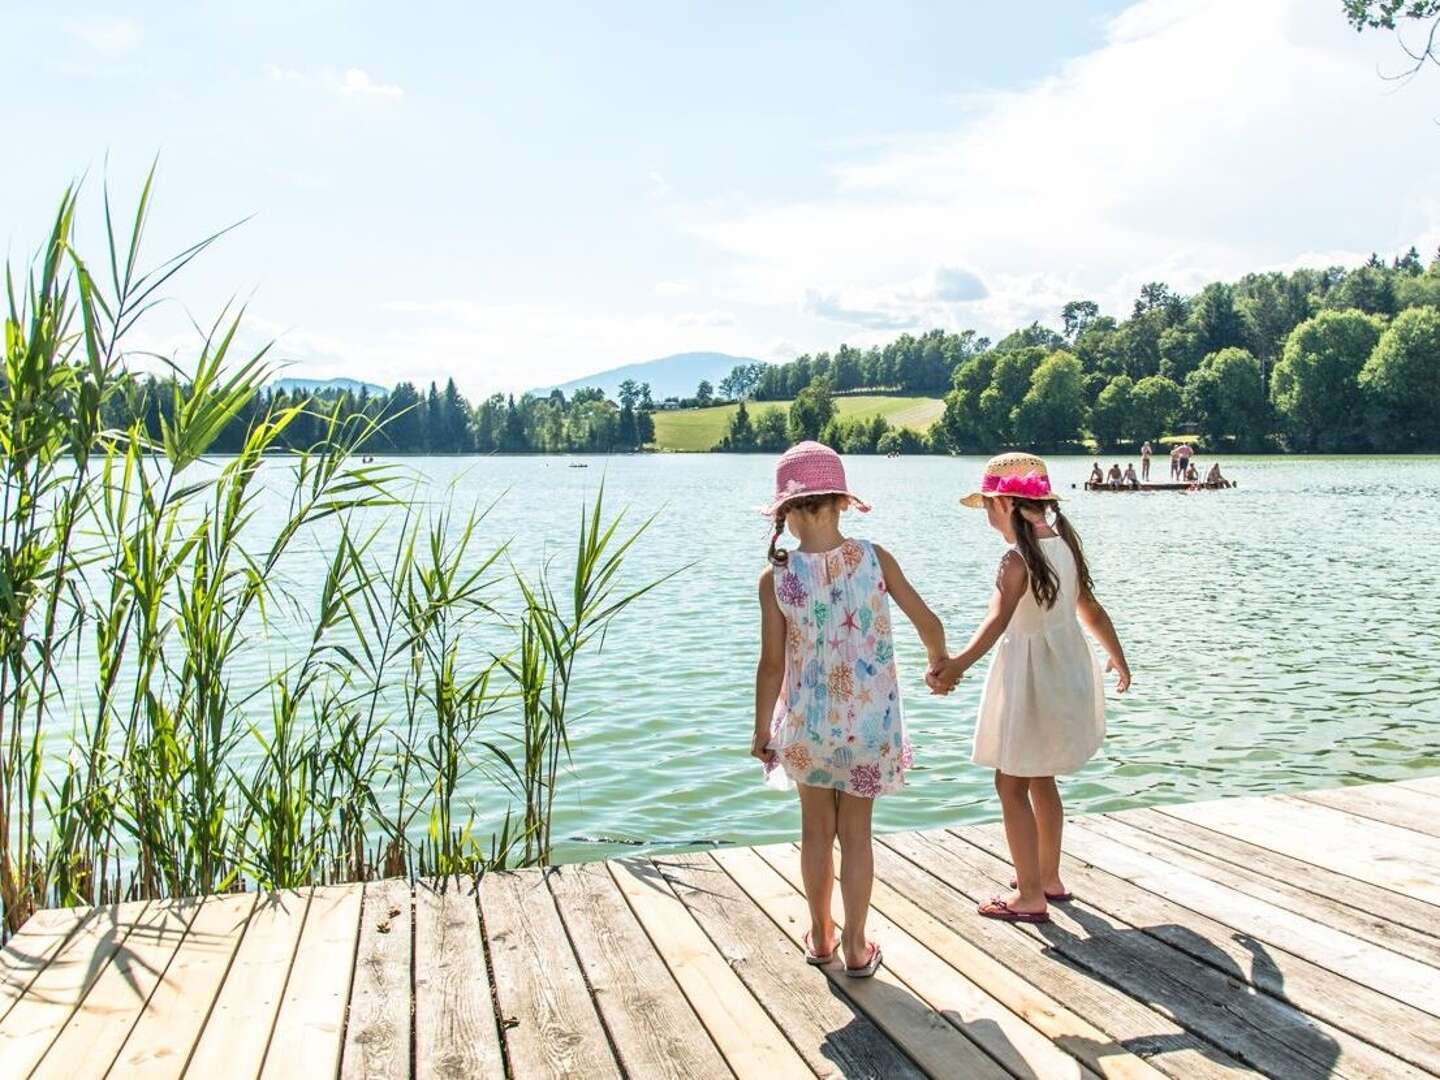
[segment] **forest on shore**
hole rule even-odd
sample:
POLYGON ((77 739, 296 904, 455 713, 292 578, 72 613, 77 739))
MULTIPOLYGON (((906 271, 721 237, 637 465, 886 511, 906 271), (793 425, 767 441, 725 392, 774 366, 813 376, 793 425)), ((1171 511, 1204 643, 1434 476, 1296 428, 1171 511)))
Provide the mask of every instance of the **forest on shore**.
POLYGON ((1121 447, 1172 434, 1188 434, 1212 450, 1329 452, 1440 449, 1440 254, 1426 266, 1414 248, 1387 263, 1374 255, 1361 267, 1248 274, 1235 282, 1215 282, 1187 298, 1160 282, 1144 285, 1126 320, 1104 315, 1093 301, 1074 300, 1063 307, 1059 332, 1036 322, 993 343, 971 331, 905 334, 884 346, 802 356, 784 365, 752 366, 733 375, 750 407, 736 411, 720 450, 775 450, 799 438, 818 438, 846 452, 986 452, 1006 446, 1053 450, 1121 447), (882 389, 907 395, 944 389, 945 413, 926 434, 892 428, 882 420, 839 420, 832 405, 835 394, 882 389), (787 400, 787 409, 762 405, 767 400, 787 400))
MULTIPOLYGON (((993 342, 971 330, 902 334, 886 345, 802 355, 784 364, 742 364, 715 386, 703 382, 685 408, 739 402, 715 450, 772 452, 805 438, 819 439, 849 453, 983 453, 1007 446, 1056 451, 1118 448, 1174 434, 1188 435, 1212 451, 1366 452, 1440 449, 1440 254, 1426 266, 1413 248, 1387 262, 1374 255, 1364 266, 1247 274, 1235 282, 1214 282, 1188 297, 1159 282, 1145 285, 1124 320, 1102 313, 1094 301, 1079 299, 1063 305, 1059 330, 1035 322, 993 342), (892 426, 883 416, 840 418, 835 398, 859 393, 933 396, 944 400, 944 414, 925 432, 892 426)), ((655 404, 647 384, 626 381, 613 401, 597 388, 544 395, 493 395, 472 406, 451 378, 444 387, 399 383, 389 394, 320 394, 283 436, 289 448, 308 448, 327 427, 327 416, 384 421, 365 449, 376 453, 631 452, 653 445, 655 404)), ((157 436, 175 410, 176 382, 146 376, 106 404, 115 428, 139 418, 157 436)), ((275 389, 257 397, 231 420, 214 447, 219 452, 238 450, 251 426, 273 408, 293 403, 297 397, 275 389)))

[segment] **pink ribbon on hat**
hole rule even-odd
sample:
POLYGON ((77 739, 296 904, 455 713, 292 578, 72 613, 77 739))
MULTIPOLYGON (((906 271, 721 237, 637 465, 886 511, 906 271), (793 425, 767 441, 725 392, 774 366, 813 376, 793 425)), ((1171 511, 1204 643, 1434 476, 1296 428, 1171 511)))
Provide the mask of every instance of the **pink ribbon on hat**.
POLYGON ((1051 485, 1047 475, 1033 471, 1022 475, 997 476, 992 474, 984 477, 981 488, 983 493, 1017 496, 1024 498, 1043 498, 1051 494, 1051 485))

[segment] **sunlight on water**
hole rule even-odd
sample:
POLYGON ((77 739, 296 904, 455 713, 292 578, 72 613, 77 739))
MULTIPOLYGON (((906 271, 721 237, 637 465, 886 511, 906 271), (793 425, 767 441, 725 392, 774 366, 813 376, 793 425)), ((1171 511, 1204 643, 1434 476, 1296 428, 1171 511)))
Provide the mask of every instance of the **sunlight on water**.
MULTIPOLYGON (((1440 459, 1256 459, 1227 459, 1240 488, 1218 493, 1089 494, 1070 488, 1088 472, 1089 460, 1060 459, 1053 474, 1088 550, 1099 591, 1126 645, 1136 680, 1130 695, 1109 698, 1109 736, 1100 755, 1063 786, 1068 805, 1075 812, 1419 775, 1440 770, 1440 524, 1440 459)), ((618 620, 603 647, 584 664, 572 714, 573 770, 562 785, 554 831, 560 859, 591 858, 620 851, 715 842, 759 843, 794 838, 799 827, 795 796, 767 790, 748 752, 758 631, 756 584, 769 534, 758 507, 772 482, 770 457, 674 456, 591 458, 584 470, 565 458, 408 459, 438 500, 452 484, 459 510, 496 503, 484 524, 477 556, 509 539, 514 562, 531 571, 549 556, 566 569, 582 502, 607 483, 607 507, 657 519, 630 557, 626 576, 635 583, 686 568, 618 620)), ((955 504, 979 474, 980 459, 858 458, 848 462, 853 487, 876 506, 870 515, 846 515, 846 531, 886 545, 946 624, 953 649, 962 646, 985 609, 1002 542, 980 515, 955 504)), ((923 688, 924 652, 897 611, 897 652, 917 766, 904 793, 880 800, 876 824, 885 830, 998 818, 990 774, 968 763, 984 662, 949 699, 931 698, 923 688)), ((323 532, 280 589, 299 609, 312 602, 329 554, 323 532)), ((258 681, 282 663, 283 640, 274 636, 248 658, 245 681, 258 681)), ((483 810, 503 812, 504 799, 492 780, 476 776, 473 792, 483 810)), ((507 640, 476 630, 477 654, 507 640)), ((373 553, 382 560, 394 535, 385 535, 373 553)))
MULTIPOLYGON (((1063 788, 1074 812, 1398 777, 1440 770, 1440 521, 1440 459, 1231 459, 1240 488, 1222 493, 1115 495, 1070 490, 1088 470, 1088 460, 1059 459, 1054 475, 1092 560, 1098 590, 1122 634, 1136 679, 1129 696, 1109 699, 1109 735, 1102 753, 1063 788)), ((562 858, 595 857, 623 841, 660 845, 721 841, 758 843, 794 837, 799 820, 793 796, 765 790, 748 750, 758 629, 755 589, 767 539, 765 520, 753 510, 767 495, 773 463, 764 456, 663 456, 592 459, 583 471, 560 459, 433 460, 420 463, 434 482, 456 481, 461 500, 502 498, 486 524, 490 537, 515 539, 517 560, 534 565, 548 546, 563 566, 580 501, 605 479, 609 505, 659 517, 628 568, 635 578, 689 567, 621 619, 584 674, 574 728, 574 769, 563 791, 555 829, 562 858)), ((846 515, 847 530, 886 545, 943 620, 957 649, 983 613, 1002 543, 980 514, 958 508, 956 499, 978 474, 978 459, 856 459, 848 462, 853 486, 876 506, 870 515, 846 515)), ((924 654, 903 620, 896 625, 899 662, 917 763, 906 792, 880 801, 876 824, 894 829, 998 817, 990 774, 969 764, 970 741, 984 665, 948 699, 930 698, 923 687, 924 654)))

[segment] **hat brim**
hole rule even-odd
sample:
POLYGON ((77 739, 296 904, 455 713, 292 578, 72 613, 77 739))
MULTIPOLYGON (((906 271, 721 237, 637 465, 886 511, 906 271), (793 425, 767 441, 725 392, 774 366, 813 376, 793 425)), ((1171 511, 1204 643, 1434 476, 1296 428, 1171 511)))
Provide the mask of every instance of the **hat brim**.
POLYGON ((862 512, 867 512, 871 511, 871 505, 852 492, 842 489, 821 490, 798 492, 776 500, 767 506, 759 508, 759 513, 765 516, 772 517, 787 504, 799 499, 813 496, 826 495, 841 495, 847 497, 850 501, 851 507, 862 512))
MULTIPOLYGON (((973 509, 983 508, 986 499, 1001 496, 1010 496, 1012 493, 1000 492, 982 492, 976 491, 965 496, 959 500, 961 506, 973 509)), ((1035 501, 1061 501, 1061 496, 1052 492, 1044 496, 1024 496, 1035 501)))

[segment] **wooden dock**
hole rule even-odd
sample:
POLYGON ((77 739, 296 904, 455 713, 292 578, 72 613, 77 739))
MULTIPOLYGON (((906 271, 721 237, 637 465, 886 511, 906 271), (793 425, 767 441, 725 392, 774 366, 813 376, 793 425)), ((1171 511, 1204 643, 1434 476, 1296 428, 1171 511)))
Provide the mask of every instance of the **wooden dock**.
POLYGON ((1170 492, 1182 492, 1228 490, 1239 486, 1236 481, 1224 480, 1216 483, 1198 482, 1142 482, 1136 485, 1085 482, 1083 487, 1086 492, 1107 493, 1170 492))
POLYGON ((1287 1078, 1440 1076, 1440 778, 1285 796, 1242 798, 1077 817, 1067 827, 1065 877, 1077 900, 1054 907, 1050 926, 1017 927, 977 918, 975 904, 1003 890, 1009 871, 998 825, 881 836, 870 932, 883 946, 887 965, 869 982, 803 964, 800 941, 808 923, 794 848, 787 845, 613 861, 410 886, 396 881, 37 914, 0 954, 0 1077, 551 1077, 869 1077, 1204 1078, 1256 1073, 1287 1078))

